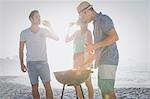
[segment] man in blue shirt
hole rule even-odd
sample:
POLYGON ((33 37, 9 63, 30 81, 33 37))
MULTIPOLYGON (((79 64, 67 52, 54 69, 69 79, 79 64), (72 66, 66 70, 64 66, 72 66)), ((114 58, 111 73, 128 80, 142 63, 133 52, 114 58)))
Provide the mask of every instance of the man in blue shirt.
POLYGON ((89 23, 92 21, 93 21, 94 29, 93 33, 94 37, 94 44, 87 47, 89 51, 95 50, 95 66, 98 67, 98 85, 102 93, 102 97, 105 99, 116 99, 116 96, 114 90, 115 78, 116 70, 118 65, 119 55, 117 47, 116 42, 119 39, 115 29, 114 26, 114 25, 110 17, 101 13, 97 13, 93 8, 91 4, 90 5, 87 1, 83 1, 77 6, 77 10, 79 14, 79 15, 85 22, 89 23))

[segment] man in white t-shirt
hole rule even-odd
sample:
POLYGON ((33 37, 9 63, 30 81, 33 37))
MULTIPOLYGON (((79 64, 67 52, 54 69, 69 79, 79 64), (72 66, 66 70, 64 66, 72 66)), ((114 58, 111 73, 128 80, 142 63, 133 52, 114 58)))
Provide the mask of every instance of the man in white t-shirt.
POLYGON ((49 66, 47 62, 46 42, 46 39, 47 37, 52 39, 57 40, 59 39, 57 35, 55 34, 54 33, 51 27, 49 22, 44 20, 43 25, 47 27, 49 29, 39 27, 41 21, 40 19, 40 15, 38 10, 34 10, 30 12, 29 19, 31 22, 31 27, 28 28, 22 31, 20 35, 20 36, 19 55, 20 59, 21 70, 24 72, 28 71, 28 73, 32 87, 32 94, 34 99, 40 99, 39 91, 38 90, 38 78, 40 77, 45 88, 46 92, 46 99, 53 99, 53 94, 50 82, 51 81, 50 77, 50 73, 49 66), (27 67, 24 63, 24 45, 26 45, 27 52, 26 54, 27 58, 26 59, 27 63, 27 67))

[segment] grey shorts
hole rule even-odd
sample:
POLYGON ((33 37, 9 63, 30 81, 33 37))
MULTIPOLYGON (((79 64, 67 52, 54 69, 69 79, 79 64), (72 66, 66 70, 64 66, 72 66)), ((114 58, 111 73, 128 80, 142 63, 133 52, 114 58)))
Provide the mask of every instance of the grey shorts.
POLYGON ((28 73, 30 80, 31 84, 37 84, 39 81, 39 77, 40 77, 43 83, 51 80, 50 77, 50 71, 48 63, 45 61, 28 61, 27 64, 28 69, 28 73))
POLYGON ((102 93, 107 93, 113 91, 114 91, 115 79, 117 67, 117 65, 107 65, 103 64, 105 65, 100 65, 98 69, 98 85, 102 93))

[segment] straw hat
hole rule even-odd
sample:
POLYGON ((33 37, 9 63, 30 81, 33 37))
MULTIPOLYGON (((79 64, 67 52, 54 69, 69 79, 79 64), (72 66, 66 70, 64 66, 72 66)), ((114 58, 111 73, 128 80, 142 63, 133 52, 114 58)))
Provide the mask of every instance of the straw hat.
POLYGON ((77 7, 78 14, 79 13, 80 13, 85 10, 88 9, 92 8, 92 6, 89 2, 85 1, 81 2, 77 7))

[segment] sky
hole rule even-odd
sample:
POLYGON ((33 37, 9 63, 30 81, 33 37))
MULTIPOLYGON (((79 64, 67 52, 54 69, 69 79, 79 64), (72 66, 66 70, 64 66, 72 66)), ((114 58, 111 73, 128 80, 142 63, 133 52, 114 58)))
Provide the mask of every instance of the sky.
MULTIPOLYGON (((60 39, 59 41, 47 40, 47 51, 49 63, 51 71, 65 70, 64 69, 72 68, 72 54, 73 56, 72 42, 67 44, 63 41, 67 32, 69 22, 75 21, 79 17, 76 10, 76 6, 83 0, 0 0, 0 58, 13 57, 18 55, 18 48, 20 32, 26 28, 30 27, 30 23, 28 19, 28 16, 31 10, 36 9, 40 12, 42 20, 44 19, 49 20, 55 32, 59 35, 60 39)), ((150 11, 149 13, 150 8, 150 4, 149 0, 87 0, 91 2, 97 12, 101 12, 110 16, 114 23, 117 32, 119 36, 119 40, 117 43, 120 56, 118 75, 123 69, 135 70, 135 66, 139 70, 145 70, 150 69, 150 27, 149 29, 150 23, 150 11)), ((92 31, 93 27, 91 22, 89 25, 89 29, 92 31)), ((75 27, 72 31, 79 28, 75 27)))

